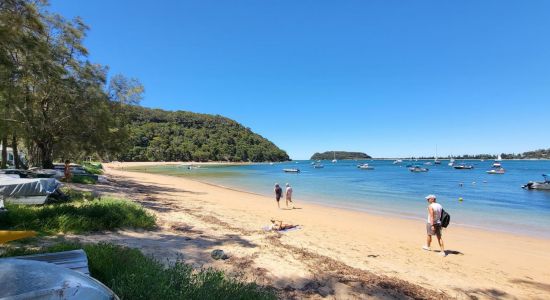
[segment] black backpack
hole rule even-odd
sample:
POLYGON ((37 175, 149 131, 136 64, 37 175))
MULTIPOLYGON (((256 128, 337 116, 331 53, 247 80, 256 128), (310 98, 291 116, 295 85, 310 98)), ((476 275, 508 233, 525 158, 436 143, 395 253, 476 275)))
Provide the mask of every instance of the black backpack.
POLYGON ((442 209, 441 216, 441 220, 440 218, 441 224, 441 226, 445 228, 449 225, 451 217, 450 216, 446 211, 442 209))

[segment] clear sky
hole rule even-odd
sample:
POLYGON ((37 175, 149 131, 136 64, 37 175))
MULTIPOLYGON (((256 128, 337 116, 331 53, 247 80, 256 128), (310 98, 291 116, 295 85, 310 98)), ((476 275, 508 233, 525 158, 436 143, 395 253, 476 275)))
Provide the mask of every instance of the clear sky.
POLYGON ((81 16, 91 28, 85 43, 90 51, 92 61, 110 66, 111 74, 119 73, 140 79, 146 89, 143 106, 223 115, 234 119, 274 142, 296 159, 308 158, 315 151, 336 150, 362 151, 377 157, 433 155, 437 144, 439 155, 474 153, 521 152, 550 146, 550 1, 489 1, 400 1, 394 0, 344 1, 256 0, 252 1, 104 0, 51 0, 51 10, 67 17, 81 16))

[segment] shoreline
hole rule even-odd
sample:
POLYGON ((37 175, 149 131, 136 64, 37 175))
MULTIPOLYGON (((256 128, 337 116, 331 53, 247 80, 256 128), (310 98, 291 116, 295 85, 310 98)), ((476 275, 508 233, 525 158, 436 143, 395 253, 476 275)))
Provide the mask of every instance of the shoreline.
MULTIPOLYGON (((456 226, 451 226, 443 232, 449 256, 442 258, 437 253, 420 250, 425 238, 424 222, 343 209, 332 208, 320 205, 298 202, 298 210, 277 209, 274 199, 244 191, 238 191, 181 177, 110 169, 108 164, 106 170, 107 175, 121 177, 150 187, 154 190, 164 187, 170 191, 162 193, 162 197, 171 197, 179 205, 197 207, 201 212, 211 214, 222 221, 223 226, 237 227, 246 232, 256 232, 273 217, 289 223, 302 225, 303 229, 282 235, 281 240, 283 244, 335 259, 343 264, 380 275, 394 277, 436 291, 441 290, 451 297, 472 296, 489 299, 494 298, 491 291, 498 291, 501 298, 536 298, 550 291, 550 273, 545 266, 550 265, 550 241, 544 239, 456 226)), ((294 266, 301 263, 294 261, 288 265, 257 247, 250 249, 238 250, 238 253, 256 252, 252 259, 255 267, 267 270, 271 280, 289 277, 301 288, 298 282, 314 276, 310 270, 294 266), (294 270, 289 276, 287 269, 294 270)), ((173 218, 186 218, 185 212, 173 212, 173 218)), ((212 228, 218 231, 225 228, 213 223, 212 228)), ((200 248, 198 252, 211 250, 200 248)))
MULTIPOLYGON (((418 216, 408 215, 390 211, 386 211, 382 209, 370 209, 359 207, 354 207, 351 205, 341 205, 319 202, 307 198, 300 198, 306 203, 326 208, 336 209, 353 212, 357 212, 384 217, 417 221, 423 221, 425 218, 418 216)), ((452 227, 458 226, 463 228, 511 235, 518 237, 526 237, 550 241, 550 234, 544 235, 544 230, 537 230, 536 233, 530 234, 528 233, 533 230, 529 228, 520 228, 515 231, 509 230, 503 228, 489 227, 485 227, 481 225, 474 225, 452 222, 451 223, 452 227)), ((125 170, 125 171, 175 177, 200 183, 211 186, 225 189, 237 192, 245 193, 262 197, 270 197, 269 195, 247 190, 245 188, 233 187, 202 180, 189 176, 182 175, 182 176, 143 171, 141 170, 125 170)), ((160 163, 150 162, 131 162, 129 163, 122 163, 127 168, 149 167, 167 165, 187 165, 187 163, 171 162, 164 162, 160 163)), ((240 163, 208 162, 189 163, 189 165, 220 166, 234 166, 255 164, 257 163, 240 163)))

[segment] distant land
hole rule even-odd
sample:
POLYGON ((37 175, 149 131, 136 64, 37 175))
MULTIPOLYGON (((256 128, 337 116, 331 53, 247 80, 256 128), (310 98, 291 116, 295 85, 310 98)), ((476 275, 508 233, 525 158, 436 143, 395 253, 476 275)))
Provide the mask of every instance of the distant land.
POLYGON ((217 115, 202 114, 184 111, 169 111, 138 106, 127 106, 124 111, 128 117, 130 125, 128 129, 130 138, 126 149, 117 159, 123 161, 217 161, 246 162, 285 161, 290 160, 288 154, 279 148, 275 144, 232 119, 217 115))
POLYGON ((327 152, 319 153, 315 153, 311 158, 311 160, 330 160, 334 159, 341 160, 365 159, 369 159, 372 157, 365 153, 359 152, 336 151, 335 151, 325 151, 327 152))
MULTIPOLYGON (((550 159, 550 148, 546 149, 541 149, 519 153, 511 153, 513 154, 505 153, 501 153, 500 155, 502 159, 550 159)), ((488 160, 492 159, 496 159, 498 155, 488 154, 466 154, 462 155, 453 156, 453 158, 458 159, 484 159, 488 160)), ((419 159, 434 159, 433 155, 426 157, 412 157, 419 159)), ((451 157, 439 157, 439 159, 446 159, 451 157)))

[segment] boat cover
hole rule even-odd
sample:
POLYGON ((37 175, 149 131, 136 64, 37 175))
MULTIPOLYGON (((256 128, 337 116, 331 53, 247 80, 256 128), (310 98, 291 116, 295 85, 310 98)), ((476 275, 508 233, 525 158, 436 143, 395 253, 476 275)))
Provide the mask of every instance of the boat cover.
POLYGON ((54 264, 38 261, 8 258, 6 259, 0 259, 0 282, 2 282, 2 287, 0 290, 0 299, 77 299, 81 300, 102 299, 118 299, 118 297, 107 287, 98 281, 79 272, 64 268, 54 264))
POLYGON ((49 195, 55 191, 58 187, 59 183, 56 179, 50 178, 40 178, 32 179, 16 178, 0 177, 0 196, 4 198, 22 198, 32 196, 45 196, 49 195))

